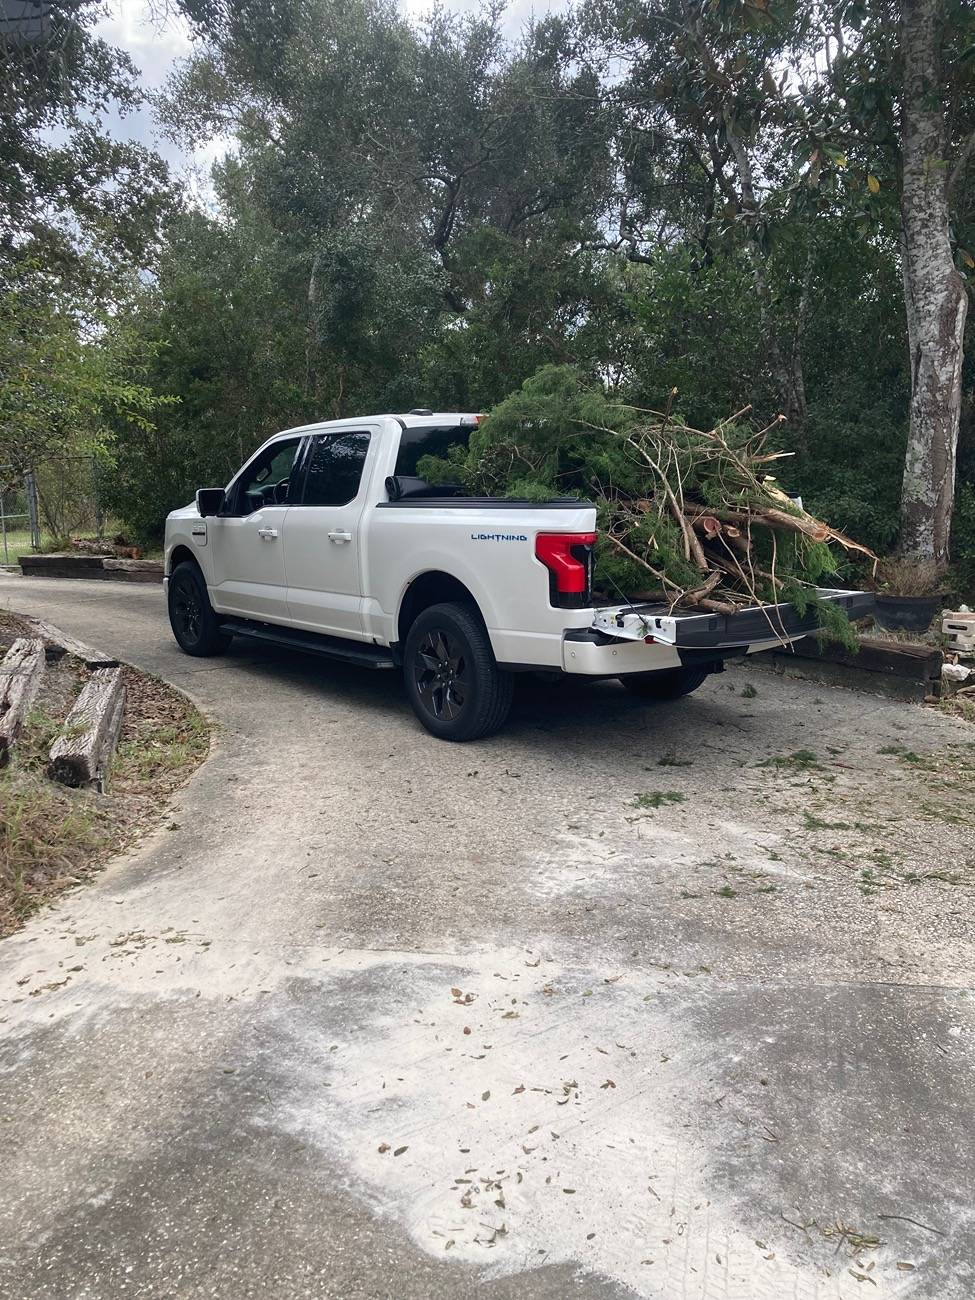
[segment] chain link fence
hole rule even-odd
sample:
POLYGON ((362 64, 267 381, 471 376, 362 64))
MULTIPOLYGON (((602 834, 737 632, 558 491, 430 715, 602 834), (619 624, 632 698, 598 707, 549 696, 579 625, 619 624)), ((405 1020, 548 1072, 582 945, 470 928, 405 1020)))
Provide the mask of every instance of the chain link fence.
MULTIPOLYGON (((19 484, 0 492, 0 555, 4 564, 11 564, 11 555, 15 558, 23 548, 25 537, 31 549, 38 550, 41 543, 39 523, 37 486, 33 473, 28 472, 19 484)), ((10 467, 0 466, 0 482, 9 482, 13 477, 10 467)))
POLYGON ((0 562, 11 564, 25 550, 39 551, 43 545, 69 546, 71 538, 78 536, 101 538, 105 532, 106 520, 100 497, 99 482, 100 467, 96 458, 89 455, 57 458, 38 462, 27 474, 14 475, 10 467, 0 466, 0 484, 7 484, 6 490, 0 492, 0 562))

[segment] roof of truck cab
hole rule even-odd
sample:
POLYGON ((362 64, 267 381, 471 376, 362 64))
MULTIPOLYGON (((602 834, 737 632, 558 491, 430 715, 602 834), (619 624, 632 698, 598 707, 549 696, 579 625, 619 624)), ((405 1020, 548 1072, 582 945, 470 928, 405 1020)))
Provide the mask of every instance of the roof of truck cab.
POLYGON ((449 426, 458 424, 462 421, 473 422, 483 417, 480 413, 458 412, 432 412, 428 414, 409 413, 405 414, 384 413, 343 418, 339 420, 327 420, 312 422, 286 429, 274 434, 267 441, 290 435, 311 433, 324 429, 355 429, 365 420, 393 419, 408 428, 449 426))
POLYGON ((447 425, 456 424, 462 421, 475 421, 484 417, 479 413, 435 412, 421 414, 415 413, 392 416, 408 427, 419 427, 433 425, 447 425))

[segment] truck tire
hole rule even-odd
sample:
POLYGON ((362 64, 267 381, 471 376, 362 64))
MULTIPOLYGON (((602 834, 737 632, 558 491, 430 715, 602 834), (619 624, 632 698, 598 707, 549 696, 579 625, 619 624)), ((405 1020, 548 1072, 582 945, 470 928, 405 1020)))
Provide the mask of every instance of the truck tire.
POLYGON ((675 700, 691 693, 699 687, 710 674, 710 668, 677 668, 648 673, 633 674, 621 677, 620 682, 630 693, 643 699, 661 701, 675 700))
POLYGON ((408 699, 421 724, 433 735, 456 743, 478 739, 498 731, 506 719, 512 703, 513 687, 512 675, 498 669, 484 624, 475 608, 461 603, 443 603, 428 607, 419 614, 407 633, 404 652, 404 677, 408 699))
POLYGON ((225 652, 233 638, 220 630, 216 615, 211 605, 203 575, 195 563, 187 560, 177 565, 169 579, 167 596, 170 623, 174 635, 181 649, 187 654, 198 657, 209 657, 225 652))

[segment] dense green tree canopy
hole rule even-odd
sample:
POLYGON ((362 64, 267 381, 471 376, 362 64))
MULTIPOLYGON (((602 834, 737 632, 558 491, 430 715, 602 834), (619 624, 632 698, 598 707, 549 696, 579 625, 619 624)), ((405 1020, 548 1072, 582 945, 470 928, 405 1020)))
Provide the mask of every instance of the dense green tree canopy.
MULTIPOLYGON (((943 84, 920 100, 940 116, 950 255, 962 285, 973 268, 973 35, 969 7, 958 0, 719 0, 588 0, 506 37, 503 10, 489 7, 462 18, 440 8, 414 23, 386 0, 180 0, 196 41, 156 106, 168 132, 187 147, 223 135, 233 140, 202 206, 173 192, 158 164, 99 135, 98 103, 130 101, 140 92, 127 62, 91 36, 88 5, 57 11, 69 77, 61 84, 35 55, 22 92, 14 82, 26 51, 6 50, 5 96, 23 95, 31 111, 2 136, 8 247, 35 246, 47 268, 85 259, 99 270, 101 302, 111 273, 142 267, 142 279, 117 290, 112 314, 144 351, 151 391, 178 399, 155 410, 149 424, 113 422, 113 507, 142 533, 158 535, 166 511, 204 482, 221 482, 268 433, 300 420, 419 405, 488 409, 545 366, 567 364, 623 401, 659 406, 675 388, 681 414, 699 428, 747 405, 762 424, 783 412, 781 477, 837 525, 885 551, 897 545, 905 451, 915 421, 904 283, 904 123, 916 85, 905 86, 903 6, 931 5, 943 84), (58 155, 45 128, 61 123, 78 184, 57 189, 58 155)), ((964 372, 954 556, 963 567, 975 541, 970 376, 964 372)))

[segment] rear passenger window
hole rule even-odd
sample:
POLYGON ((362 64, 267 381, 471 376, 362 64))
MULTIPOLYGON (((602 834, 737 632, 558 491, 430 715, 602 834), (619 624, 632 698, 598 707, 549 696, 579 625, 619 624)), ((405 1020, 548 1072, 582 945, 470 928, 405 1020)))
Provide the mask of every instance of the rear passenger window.
POLYGON ((301 503, 305 506, 342 506, 352 501, 358 492, 371 436, 367 431, 329 435, 319 435, 314 438, 306 466, 304 492, 301 503))
POLYGON ((396 476, 416 477, 418 461, 425 455, 444 457, 451 446, 467 447, 473 429, 465 426, 449 426, 409 427, 402 430, 395 470, 396 476))

